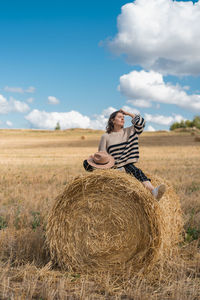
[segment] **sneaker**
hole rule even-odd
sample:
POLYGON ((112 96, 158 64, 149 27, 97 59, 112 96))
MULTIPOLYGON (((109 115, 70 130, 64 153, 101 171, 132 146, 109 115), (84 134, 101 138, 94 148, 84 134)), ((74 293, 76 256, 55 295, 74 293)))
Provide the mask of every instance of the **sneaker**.
POLYGON ((158 187, 154 188, 154 191, 153 189, 152 193, 157 200, 160 200, 165 192, 166 190, 166 186, 163 184, 159 185, 158 187))

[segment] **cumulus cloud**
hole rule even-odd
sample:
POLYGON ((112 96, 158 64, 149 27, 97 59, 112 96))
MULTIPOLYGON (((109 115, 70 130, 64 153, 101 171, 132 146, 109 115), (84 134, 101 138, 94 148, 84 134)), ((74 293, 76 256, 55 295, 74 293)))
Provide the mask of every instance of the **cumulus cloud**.
POLYGON ((20 94, 24 93, 24 90, 22 88, 18 87, 9 87, 7 86, 3 89, 7 92, 16 93, 22 93, 20 94))
POLYGON ((7 126, 11 127, 13 124, 11 121, 7 120, 6 123, 7 126))
POLYGON ((132 113, 135 114, 140 114, 140 111, 131 107, 125 105, 125 106, 122 107, 122 109, 126 112, 132 113))
MULTIPOLYGON (((36 109, 30 112, 24 119, 28 120, 33 128, 48 129, 54 129, 58 121, 60 123, 61 129, 78 128, 85 128, 100 129, 105 130, 107 123, 109 117, 111 113, 118 109, 111 107, 107 107, 109 108, 104 109, 101 114, 97 114, 92 117, 85 116, 80 113, 76 111, 64 112, 51 112, 41 111, 36 109)), ((127 106, 123 106, 122 109, 135 113, 139 113, 139 111, 131 108, 127 106)))
MULTIPOLYGON (((77 128, 83 128, 100 129, 105 130, 110 112, 112 113, 113 111, 111 107, 109 107, 103 110, 101 114, 95 115, 91 118, 87 116, 85 116, 80 113, 76 111, 62 112, 50 112, 42 111, 35 109, 30 112, 26 117, 24 118, 30 122, 32 128, 47 129, 51 130, 55 128, 58 121, 62 129, 77 128)), ((170 125, 175 122, 179 122, 185 119, 180 115, 173 114, 172 116, 153 115, 149 114, 144 115, 146 121, 149 122, 161 125, 170 125)), ((124 106, 123 109, 130 112, 135 113, 139 113, 139 111, 134 111, 130 107, 124 106)), ((155 130, 150 124, 147 130, 151 131, 155 130)), ((115 112, 116 109, 113 108, 115 112)))
POLYGON ((80 113, 76 111, 62 112, 52 112, 40 111, 36 109, 33 110, 24 118, 29 121, 31 125, 31 127, 43 129, 50 129, 48 130, 54 129, 58 121, 62 129, 77 128, 84 128, 101 129, 105 129, 107 122, 108 118, 109 117, 104 114, 108 109, 105 110, 103 114, 98 115, 94 115, 94 119, 91 119, 87 116, 85 116, 80 113))
POLYGON ((156 131, 155 128, 150 125, 148 126, 146 131, 152 132, 156 131))
POLYGON ((89 128, 90 126, 90 121, 89 117, 83 115, 76 111, 64 112, 61 113, 57 112, 52 112, 40 111, 36 109, 35 109, 29 113, 25 118, 27 120, 31 123, 32 127, 39 128, 50 129, 54 129, 58 121, 60 123, 61 129, 74 128, 89 128))
POLYGON ((16 100, 13 98, 11 98, 10 102, 8 102, 10 106, 11 111, 15 111, 17 112, 24 113, 28 111, 29 110, 29 106, 24 102, 16 100))
POLYGON ((113 112, 117 110, 118 109, 111 107, 107 107, 109 108, 104 109, 102 113, 102 115, 106 116, 104 117, 109 117, 113 112))
POLYGON ((178 85, 173 85, 169 83, 165 83, 163 77, 160 73, 152 71, 148 72, 143 70, 141 71, 133 71, 120 77, 120 84, 118 88, 122 94, 123 94, 129 99, 133 99, 128 102, 133 104, 137 101, 148 102, 149 106, 151 102, 173 104, 185 109, 197 112, 200 112, 200 94, 187 94, 185 90, 178 85))
POLYGON ((173 114, 172 116, 155 115, 147 114, 146 112, 145 116, 144 114, 146 122, 149 122, 161 125, 166 125, 168 126, 174 123, 175 122, 180 122, 180 121, 185 119, 180 115, 173 114))
POLYGON ((31 97, 26 100, 28 103, 33 103, 34 99, 35 98, 31 97))
POLYGON ((195 75, 200 73, 200 2, 193 4, 193 1, 180 2, 169 0, 136 0, 132 3, 128 3, 121 8, 121 13, 118 17, 118 33, 113 39, 108 42, 110 49, 117 54, 125 54, 129 63, 142 66, 144 69, 157 71, 163 74, 184 75, 195 75))
POLYGON ((2 95, 0 95, 0 114, 6 114, 10 112, 15 112, 24 113, 28 111, 29 110, 29 106, 24 102, 16 100, 12 96, 9 101, 2 95))
POLYGON ((56 105, 60 103, 59 99, 57 99, 57 98, 53 96, 49 96, 48 99, 48 103, 51 104, 56 105))
MULTIPOLYGON (((119 110, 119 108, 117 108, 109 107, 103 110, 101 115, 106 116, 104 117, 109 117, 113 112, 119 110)), ((134 114, 138 114, 140 113, 139 110, 133 108, 129 106, 125 105, 126 106, 122 106, 121 109, 127 112, 134 113, 134 114)))
POLYGON ((29 88, 24 91, 27 93, 34 93, 36 89, 34 88, 36 87, 30 86, 29 88))
POLYGON ((110 116, 106 115, 106 116, 102 113, 103 114, 95 115, 94 114, 93 119, 90 119, 89 127, 88 128, 94 129, 98 129, 105 130, 107 124, 108 118, 110 116))
POLYGON ((130 103, 135 106, 143 108, 148 108, 152 106, 151 102, 143 99, 138 99, 134 100, 128 100, 127 103, 130 103))
POLYGON ((5 86, 4 89, 6 92, 15 93, 22 93, 20 94, 27 93, 33 93, 35 92, 35 88, 31 86, 29 88, 25 89, 24 89, 20 87, 13 87, 5 86))

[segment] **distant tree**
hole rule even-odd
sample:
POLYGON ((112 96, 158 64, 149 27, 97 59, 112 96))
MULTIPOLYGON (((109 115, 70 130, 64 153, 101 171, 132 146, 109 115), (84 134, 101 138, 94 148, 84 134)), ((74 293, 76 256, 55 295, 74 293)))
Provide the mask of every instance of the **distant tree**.
POLYGON ((199 129, 200 129, 200 116, 195 116, 193 120, 192 121, 190 120, 183 121, 183 119, 181 122, 177 122, 173 123, 170 127, 170 130, 173 130, 179 128, 190 128, 195 127, 199 129))
POLYGON ((185 120, 184 122, 183 119, 180 123, 180 128, 186 128, 185 120))
POLYGON ((175 129, 180 128, 180 123, 176 122, 174 123, 170 126, 170 130, 173 131, 175 129))
POLYGON ((200 116, 195 116, 193 120, 193 126, 199 129, 200 129, 200 116))
POLYGON ((187 120, 185 122, 186 127, 189 127, 190 128, 194 126, 193 123, 193 121, 187 120))
POLYGON ((58 121, 56 124, 55 130, 60 130, 61 129, 60 124, 58 121))

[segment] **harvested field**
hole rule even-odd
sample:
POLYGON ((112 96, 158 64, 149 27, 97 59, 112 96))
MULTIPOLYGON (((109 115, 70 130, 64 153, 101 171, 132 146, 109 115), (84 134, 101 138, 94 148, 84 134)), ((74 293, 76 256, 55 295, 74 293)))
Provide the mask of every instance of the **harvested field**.
POLYGON ((200 143, 194 141, 194 137, 189 133, 172 133, 165 132, 143 133, 140 139, 140 161, 137 166, 147 173, 171 183, 180 200, 183 213, 184 229, 183 241, 177 246, 179 250, 174 258, 163 260, 155 265, 154 273, 157 279, 153 284, 145 277, 128 274, 129 281, 126 276, 117 274, 114 278, 109 272, 103 272, 91 275, 75 271, 62 271, 58 265, 51 265, 50 260, 49 250, 45 243, 45 238, 48 213, 54 202, 55 198, 65 190, 67 184, 77 176, 86 174, 82 166, 82 161, 95 151, 101 134, 99 131, 83 130, 60 131, 0 130, 0 230, 0 299, 156 299, 173 299, 192 300, 200 298, 200 247, 199 243, 200 231, 200 143), (84 141, 80 136, 85 136, 84 141))

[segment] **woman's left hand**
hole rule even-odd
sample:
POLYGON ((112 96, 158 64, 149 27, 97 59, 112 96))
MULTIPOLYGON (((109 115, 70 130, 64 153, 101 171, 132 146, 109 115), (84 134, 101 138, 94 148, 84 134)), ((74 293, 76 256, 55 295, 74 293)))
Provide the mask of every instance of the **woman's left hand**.
POLYGON ((130 114, 122 109, 118 110, 125 115, 126 115, 130 114))
POLYGON ((135 114, 130 113, 125 111, 122 109, 118 110, 125 115, 130 116, 133 118, 134 118, 135 114))

